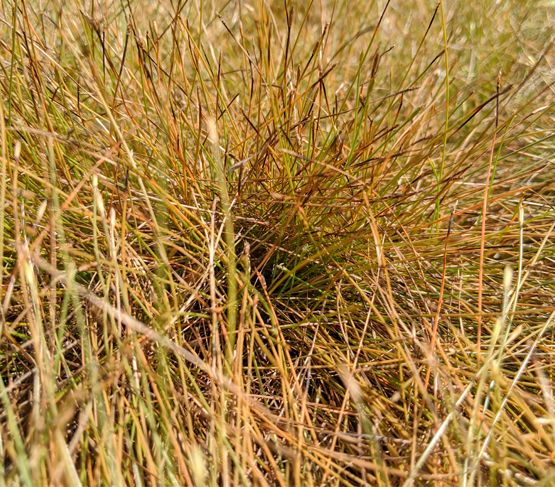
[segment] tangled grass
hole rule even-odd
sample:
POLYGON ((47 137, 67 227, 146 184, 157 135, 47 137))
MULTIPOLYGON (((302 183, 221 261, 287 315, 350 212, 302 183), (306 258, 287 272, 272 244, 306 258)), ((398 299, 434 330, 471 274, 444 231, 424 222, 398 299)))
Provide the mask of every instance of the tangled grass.
POLYGON ((498 1, 402 2, 183 0, 104 2, 1 0, 0 15, 1 250, 0 375, 0 485, 272 486, 551 485, 555 482, 555 401, 553 394, 555 328, 553 168, 553 2, 498 1))

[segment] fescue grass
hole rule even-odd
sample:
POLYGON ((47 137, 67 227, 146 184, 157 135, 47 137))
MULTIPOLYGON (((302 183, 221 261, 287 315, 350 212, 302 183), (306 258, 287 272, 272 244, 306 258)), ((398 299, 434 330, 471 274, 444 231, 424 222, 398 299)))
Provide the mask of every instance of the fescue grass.
POLYGON ((273 486, 547 486, 555 484, 555 400, 553 396, 555 328, 555 275, 553 55, 554 2, 500 1, 243 1, 182 0, 103 2, 2 0, 0 11, 1 250, 0 355, 0 485, 273 486))

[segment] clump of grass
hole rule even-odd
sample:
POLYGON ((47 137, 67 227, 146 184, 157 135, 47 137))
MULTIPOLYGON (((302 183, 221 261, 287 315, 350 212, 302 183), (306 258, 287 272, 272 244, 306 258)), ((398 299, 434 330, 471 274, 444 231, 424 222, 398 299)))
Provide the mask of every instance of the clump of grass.
POLYGON ((553 305, 552 102, 551 3, 509 1, 417 3, 383 2, 219 2, 35 3, 2 1, 0 13, 1 208, 0 397, 0 485, 334 485, 550 485, 555 475, 553 463, 555 409, 552 388, 553 305))

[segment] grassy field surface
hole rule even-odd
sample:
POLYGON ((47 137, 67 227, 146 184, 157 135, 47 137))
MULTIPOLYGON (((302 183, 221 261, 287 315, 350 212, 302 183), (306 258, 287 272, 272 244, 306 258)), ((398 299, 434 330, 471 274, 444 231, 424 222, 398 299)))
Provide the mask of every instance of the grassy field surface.
POLYGON ((0 0, 0 210, 0 486, 462 486, 555 486, 555 165, 554 74, 555 2, 502 0, 387 1, 293 0, 0 0))

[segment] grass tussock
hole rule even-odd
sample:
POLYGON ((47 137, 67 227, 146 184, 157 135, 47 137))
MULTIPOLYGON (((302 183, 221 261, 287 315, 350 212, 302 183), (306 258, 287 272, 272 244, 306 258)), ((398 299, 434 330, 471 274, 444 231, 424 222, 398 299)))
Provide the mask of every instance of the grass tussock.
POLYGON ((273 486, 554 485, 555 417, 553 348, 555 341, 553 162, 553 3, 521 1, 374 2, 211 1, 40 2, 1 0, 0 11, 1 260, 0 345, 0 485, 273 486))

